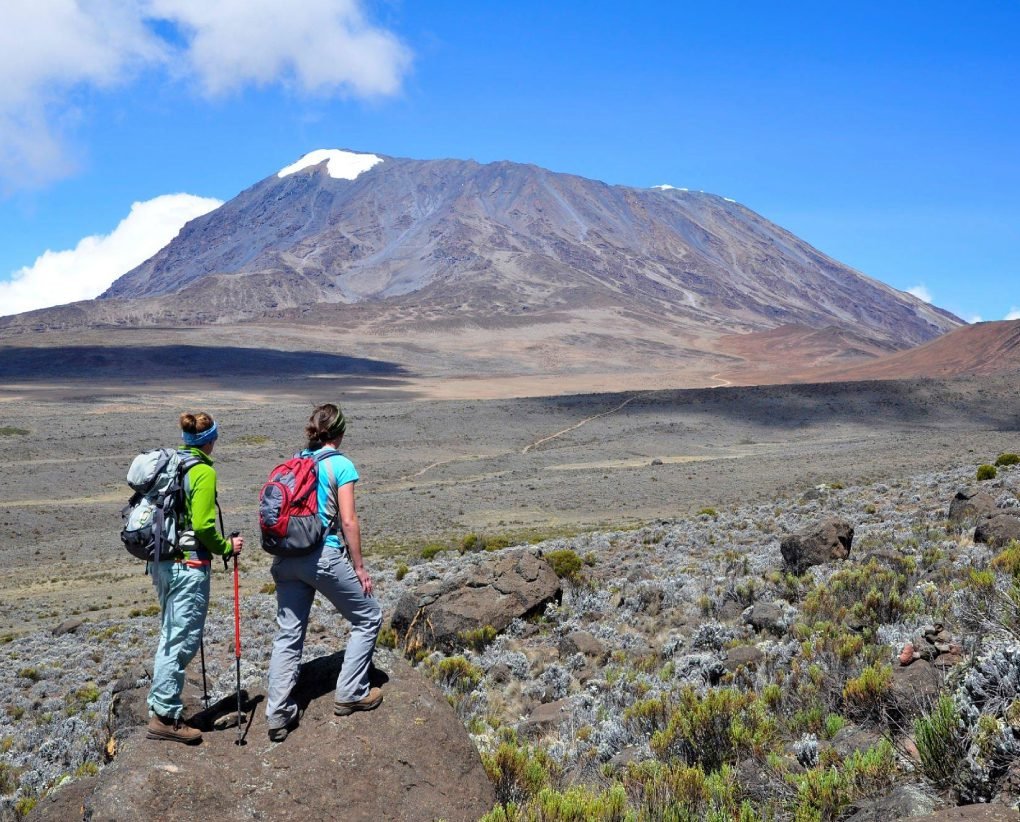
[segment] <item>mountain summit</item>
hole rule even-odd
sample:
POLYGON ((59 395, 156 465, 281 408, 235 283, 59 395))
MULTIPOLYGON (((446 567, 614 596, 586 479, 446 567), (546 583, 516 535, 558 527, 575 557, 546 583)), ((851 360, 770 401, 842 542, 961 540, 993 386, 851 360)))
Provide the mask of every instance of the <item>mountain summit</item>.
POLYGON ((376 303, 412 296, 433 321, 515 316, 590 309, 641 314, 651 322, 736 332, 762 331, 789 324, 844 328, 896 349, 925 342, 960 324, 953 316, 847 268, 738 203, 715 195, 662 186, 651 189, 616 186, 527 165, 449 160, 420 161, 337 150, 318 150, 251 187, 216 210, 189 223, 165 249, 115 282, 100 299, 179 295, 182 313, 220 308, 229 316, 254 318, 286 308, 305 309, 312 305, 376 303))
POLYGON ((89 335, 99 346, 108 345, 102 329, 117 326, 121 342, 134 332, 143 346, 187 326, 189 346, 199 334, 207 346, 348 354, 371 359, 420 378, 475 378, 475 383, 445 383, 468 397, 794 380, 806 370, 849 366, 922 344, 963 324, 957 317, 844 266, 732 199, 668 185, 645 188, 614 185, 518 163, 411 159, 325 148, 308 154, 262 180, 210 213, 191 221, 156 255, 118 279, 99 299, 0 319, 0 337, 43 331, 80 343, 89 335))

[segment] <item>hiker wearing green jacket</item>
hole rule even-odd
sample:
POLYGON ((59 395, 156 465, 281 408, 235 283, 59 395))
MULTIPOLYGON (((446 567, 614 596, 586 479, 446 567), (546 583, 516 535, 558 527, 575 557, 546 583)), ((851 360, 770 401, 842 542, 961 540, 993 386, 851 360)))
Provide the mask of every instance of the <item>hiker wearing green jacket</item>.
POLYGON ((210 415, 183 413, 179 417, 184 446, 182 450, 193 463, 184 476, 185 508, 179 527, 178 550, 174 556, 149 566, 161 611, 161 632, 153 666, 152 683, 147 701, 150 711, 147 738, 198 744, 202 732, 185 724, 182 719, 183 704, 181 698, 185 669, 199 650, 209 602, 211 560, 213 555, 226 557, 243 550, 243 538, 237 536, 226 539, 217 529, 216 473, 211 455, 218 435, 217 425, 210 415))

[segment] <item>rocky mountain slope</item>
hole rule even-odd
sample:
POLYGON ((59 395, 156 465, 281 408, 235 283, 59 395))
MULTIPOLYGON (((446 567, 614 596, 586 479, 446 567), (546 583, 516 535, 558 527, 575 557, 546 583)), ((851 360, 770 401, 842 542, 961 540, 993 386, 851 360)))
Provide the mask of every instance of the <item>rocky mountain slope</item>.
POLYGON ((640 189, 604 183, 510 162, 424 161, 337 152, 333 159, 375 158, 344 177, 330 171, 332 159, 306 163, 261 181, 217 210, 189 223, 174 241, 148 261, 119 279, 100 299, 146 297, 175 294, 233 313, 257 317, 269 309, 411 297, 427 319, 518 317, 584 307, 604 307, 668 319, 673 324, 751 330, 798 322, 813 327, 836 324, 901 347, 926 341, 958 324, 950 315, 850 270, 743 206, 715 195, 670 188, 640 189))

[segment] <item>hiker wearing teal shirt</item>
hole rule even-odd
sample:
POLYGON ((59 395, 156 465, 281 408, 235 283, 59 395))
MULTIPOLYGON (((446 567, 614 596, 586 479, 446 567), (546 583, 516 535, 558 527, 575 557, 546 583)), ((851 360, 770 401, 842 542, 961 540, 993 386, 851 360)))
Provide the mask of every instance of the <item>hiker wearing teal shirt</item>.
POLYGON ((339 716, 376 709, 384 700, 380 687, 371 685, 371 663, 382 622, 382 608, 373 594, 373 584, 362 558, 360 528, 355 508, 354 488, 359 476, 352 462, 338 451, 347 426, 340 406, 329 403, 316 407, 306 427, 307 447, 301 454, 318 458, 318 512, 327 533, 320 546, 307 555, 275 558, 270 570, 276 586, 278 628, 271 654, 266 712, 269 740, 281 743, 298 724, 301 710, 292 693, 297 681, 307 626, 316 591, 323 595, 352 625, 334 693, 334 714, 339 716))
POLYGON ((199 650, 209 602, 211 560, 213 555, 226 557, 243 550, 243 538, 236 536, 226 539, 217 529, 217 478, 211 454, 219 432, 215 421, 206 413, 182 413, 180 422, 187 461, 194 462, 184 476, 184 510, 181 521, 178 551, 171 558, 149 565, 161 610, 161 632, 153 667, 152 682, 147 702, 150 710, 150 719, 146 733, 147 738, 192 743, 201 742, 201 732, 182 721, 183 704, 181 698, 185 669, 199 650))

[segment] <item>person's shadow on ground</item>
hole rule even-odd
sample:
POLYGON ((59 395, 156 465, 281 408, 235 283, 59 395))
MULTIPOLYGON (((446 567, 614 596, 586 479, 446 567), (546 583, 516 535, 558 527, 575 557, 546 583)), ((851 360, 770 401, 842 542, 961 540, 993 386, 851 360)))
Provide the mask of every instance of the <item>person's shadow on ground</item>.
MULTIPOLYGON (((345 652, 340 651, 311 660, 302 664, 299 673, 298 680, 292 695, 303 713, 312 701, 333 692, 344 660, 345 652)), ((369 670, 370 687, 380 687, 389 681, 389 676, 372 664, 369 670)))

